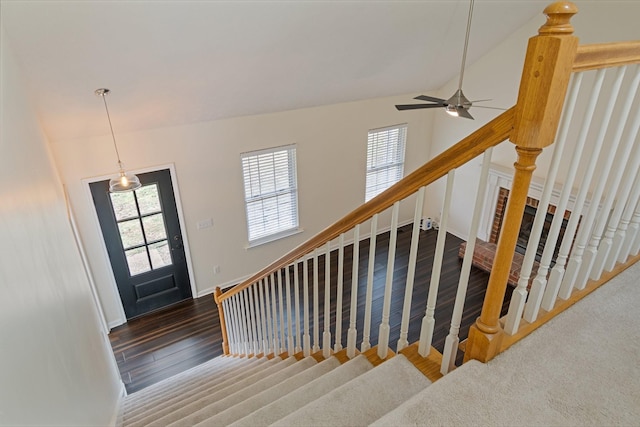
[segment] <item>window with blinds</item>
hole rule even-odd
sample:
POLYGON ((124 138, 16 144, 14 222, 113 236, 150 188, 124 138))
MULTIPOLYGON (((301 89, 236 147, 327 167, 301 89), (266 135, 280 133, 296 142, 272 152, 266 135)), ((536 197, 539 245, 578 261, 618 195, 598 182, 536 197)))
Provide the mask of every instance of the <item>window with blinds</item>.
POLYGON ((295 144, 240 154, 244 180, 244 186, 248 233, 248 238, 250 245, 265 243, 297 232, 298 226, 297 182, 296 171, 296 151, 295 144))
POLYGON ((378 129, 368 131, 367 168, 365 201, 368 201, 382 192, 400 180, 403 176, 407 124, 378 129))

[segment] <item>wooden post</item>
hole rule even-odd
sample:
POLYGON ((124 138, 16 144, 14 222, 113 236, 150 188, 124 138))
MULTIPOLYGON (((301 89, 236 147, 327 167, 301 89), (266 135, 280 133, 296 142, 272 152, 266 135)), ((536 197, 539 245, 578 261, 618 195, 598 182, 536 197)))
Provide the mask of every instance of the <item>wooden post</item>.
POLYGON ((222 341, 223 351, 224 355, 230 355, 229 349, 227 332, 226 323, 224 315, 224 311, 222 302, 219 298, 223 295, 220 287, 216 287, 214 294, 214 301, 216 302, 219 314, 221 330, 222 334, 222 341))
POLYGON ((539 30, 539 35, 531 38, 528 45, 514 118, 514 128, 509 139, 516 145, 517 158, 512 188, 510 192, 502 228, 481 314, 470 330, 464 360, 475 359, 485 362, 490 360, 498 354, 503 334, 499 321, 510 270, 532 174, 536 166, 535 161, 543 148, 553 144, 557 130, 579 40, 574 37, 570 19, 578 10, 572 2, 555 2, 544 10, 548 20, 539 30))

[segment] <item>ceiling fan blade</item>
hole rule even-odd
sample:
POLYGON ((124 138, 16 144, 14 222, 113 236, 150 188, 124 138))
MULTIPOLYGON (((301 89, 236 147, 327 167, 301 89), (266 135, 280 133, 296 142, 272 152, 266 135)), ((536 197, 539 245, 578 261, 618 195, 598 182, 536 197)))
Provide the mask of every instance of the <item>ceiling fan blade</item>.
POLYGON ((482 99, 480 100, 476 100, 470 101, 473 103, 481 102, 492 101, 492 99, 482 99))
POLYGON ((474 119, 468 111, 468 110, 463 108, 459 108, 457 109, 458 115, 459 117, 463 117, 469 119, 474 120, 474 119))
POLYGON ((440 103, 444 103, 446 100, 439 98, 424 95, 421 95, 417 96, 413 99, 420 100, 433 102, 440 103))
POLYGON ((396 105, 396 108, 399 110, 423 109, 426 108, 442 108, 443 106, 444 105, 436 104, 407 104, 403 105, 396 105))

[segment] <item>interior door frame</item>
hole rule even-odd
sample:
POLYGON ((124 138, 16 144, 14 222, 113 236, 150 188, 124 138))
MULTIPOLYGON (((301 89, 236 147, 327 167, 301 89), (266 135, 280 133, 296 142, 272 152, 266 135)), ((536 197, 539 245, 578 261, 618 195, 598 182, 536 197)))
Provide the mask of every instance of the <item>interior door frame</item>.
MULTIPOLYGON (((100 225, 90 188, 91 183, 107 180, 115 177, 115 172, 111 174, 82 179, 82 183, 84 188, 88 203, 90 204, 93 218, 94 231, 98 237, 102 254, 107 267, 108 274, 107 278, 110 284, 116 298, 116 304, 119 311, 120 318, 115 322, 110 322, 108 325, 110 329, 128 322, 126 316, 113 271, 109 260, 109 256, 100 225)), ((168 164, 151 166, 149 167, 131 170, 127 170, 129 173, 140 174, 167 169, 169 170, 177 211, 178 220, 181 230, 182 238, 191 290, 192 294, 192 298, 198 298, 196 284, 187 232, 186 223, 184 217, 176 171, 174 162, 168 164)))

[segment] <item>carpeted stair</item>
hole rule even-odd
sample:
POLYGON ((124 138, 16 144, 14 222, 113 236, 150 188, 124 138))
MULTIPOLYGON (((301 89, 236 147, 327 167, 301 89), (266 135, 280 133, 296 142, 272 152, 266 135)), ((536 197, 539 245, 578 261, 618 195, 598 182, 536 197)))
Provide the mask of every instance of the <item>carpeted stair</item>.
POLYGON ((122 426, 236 426, 373 425, 377 426, 470 425, 486 426, 503 425, 637 425, 640 418, 640 329, 638 325, 637 309, 640 305, 640 262, 605 285, 487 364, 470 361, 433 384, 400 353, 381 362, 369 351, 348 361, 343 352, 324 360, 320 357, 256 358, 220 357, 126 397, 122 407, 122 426))
POLYGON ((219 357, 189 371, 168 379, 127 397, 123 406, 122 426, 206 426, 327 425, 366 425, 376 420, 428 386, 431 382, 402 355, 392 357, 375 367, 363 354, 349 360, 332 356, 319 362, 312 356, 298 360, 294 357, 255 358, 219 357))

